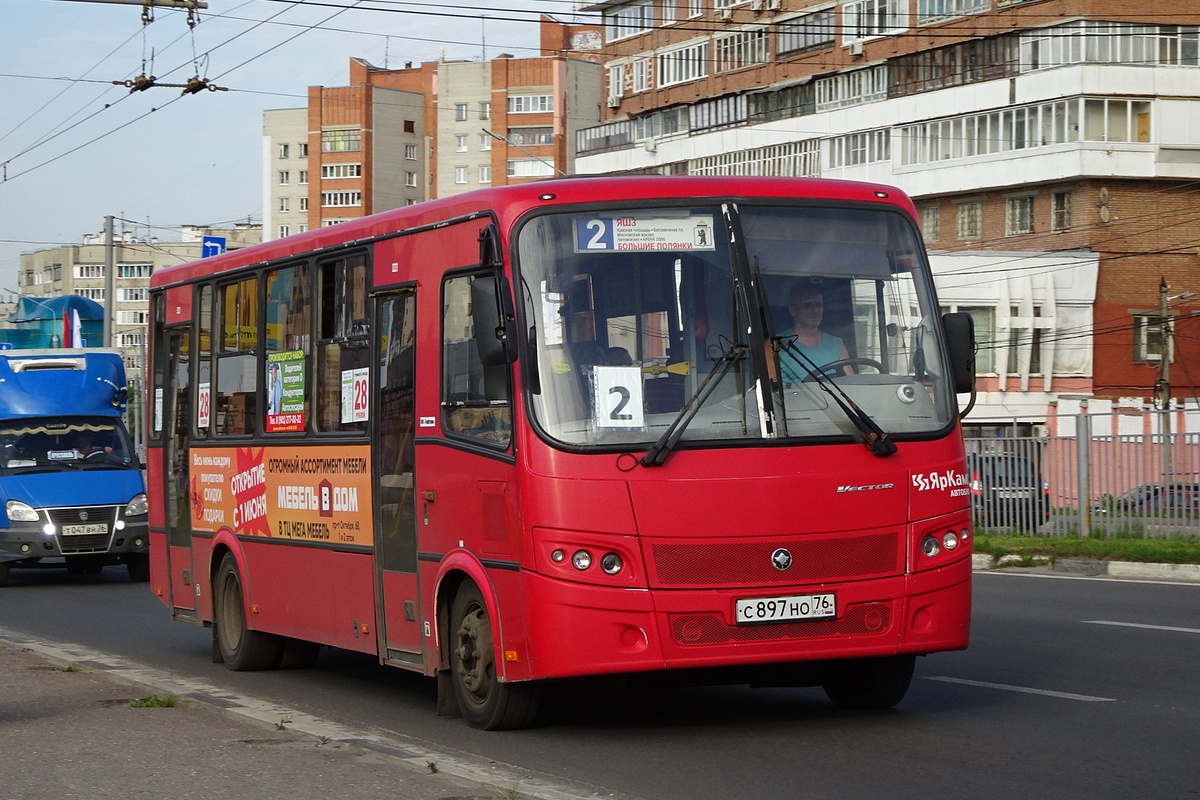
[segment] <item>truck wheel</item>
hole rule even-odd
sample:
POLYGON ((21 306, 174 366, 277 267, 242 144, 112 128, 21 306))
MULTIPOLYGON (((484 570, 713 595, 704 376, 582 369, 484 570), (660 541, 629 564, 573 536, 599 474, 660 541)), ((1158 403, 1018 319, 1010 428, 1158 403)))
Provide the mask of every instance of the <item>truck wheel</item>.
POLYGON ((130 580, 135 583, 144 582, 148 582, 150 578, 150 566, 148 554, 132 554, 126 564, 130 580))
POLYGON ((235 671, 250 671, 274 668, 281 658, 281 643, 277 637, 249 629, 246 620, 246 611, 242 582, 235 558, 231 553, 227 553, 220 564, 214 585, 214 620, 222 659, 229 668, 235 671))
POLYGON ((869 710, 890 708, 902 700, 910 686, 915 664, 915 655, 869 658, 839 662, 831 664, 823 682, 823 687, 829 699, 841 708, 851 710, 869 710))
POLYGON ((450 667, 452 682, 461 714, 471 726, 484 730, 514 729, 528 727, 535 719, 542 689, 536 682, 505 683, 498 680, 497 674, 493 628, 482 592, 472 583, 466 582, 458 590, 451 608, 450 667))

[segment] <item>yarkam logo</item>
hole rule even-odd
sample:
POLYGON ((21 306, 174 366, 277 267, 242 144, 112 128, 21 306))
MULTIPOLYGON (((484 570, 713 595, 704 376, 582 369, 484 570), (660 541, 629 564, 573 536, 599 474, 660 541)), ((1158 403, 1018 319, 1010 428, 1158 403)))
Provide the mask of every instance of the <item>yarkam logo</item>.
POLYGON ((931 472, 926 475, 916 474, 912 476, 913 487, 918 491, 942 491, 951 490, 950 496, 966 495, 969 481, 966 472, 956 472, 952 470, 947 470, 942 473, 931 472))

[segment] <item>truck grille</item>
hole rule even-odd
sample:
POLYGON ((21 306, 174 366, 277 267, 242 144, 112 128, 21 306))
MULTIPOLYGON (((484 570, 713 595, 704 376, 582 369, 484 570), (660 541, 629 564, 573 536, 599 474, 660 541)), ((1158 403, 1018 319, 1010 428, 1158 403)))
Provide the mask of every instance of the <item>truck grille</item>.
POLYGON ((48 511, 50 520, 55 527, 60 551, 64 554, 79 554, 106 553, 110 548, 114 524, 117 516, 117 506, 95 506, 93 507, 71 507, 52 509, 48 511), (103 525, 104 531, 73 535, 64 535, 64 526, 103 525))

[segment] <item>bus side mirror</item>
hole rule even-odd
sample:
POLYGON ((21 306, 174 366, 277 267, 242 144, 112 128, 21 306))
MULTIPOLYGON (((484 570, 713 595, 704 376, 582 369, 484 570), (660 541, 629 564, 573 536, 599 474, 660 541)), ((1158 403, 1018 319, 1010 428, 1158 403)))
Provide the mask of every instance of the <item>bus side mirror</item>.
POLYGON ((514 363, 517 357, 513 305, 506 281, 497 273, 477 276, 471 283, 471 304, 476 343, 481 364, 486 367, 514 363))
POLYGON ((964 312, 944 313, 942 321, 949 357, 949 369, 955 393, 969 393, 974 390, 975 380, 975 354, 976 346, 972 316, 964 312))

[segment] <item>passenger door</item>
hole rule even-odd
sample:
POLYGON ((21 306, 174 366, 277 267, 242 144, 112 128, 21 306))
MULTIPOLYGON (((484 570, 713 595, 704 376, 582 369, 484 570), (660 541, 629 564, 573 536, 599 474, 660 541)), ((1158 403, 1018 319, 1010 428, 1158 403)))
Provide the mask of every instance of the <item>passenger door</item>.
POLYGON ((165 518, 171 603, 174 615, 190 618, 195 616, 196 594, 192 546, 190 465, 189 438, 192 415, 190 384, 191 349, 189 332, 184 330, 167 333, 169 390, 165 398, 164 418, 169 426, 163 437, 165 518))

